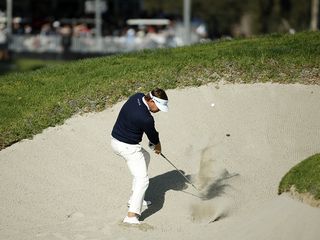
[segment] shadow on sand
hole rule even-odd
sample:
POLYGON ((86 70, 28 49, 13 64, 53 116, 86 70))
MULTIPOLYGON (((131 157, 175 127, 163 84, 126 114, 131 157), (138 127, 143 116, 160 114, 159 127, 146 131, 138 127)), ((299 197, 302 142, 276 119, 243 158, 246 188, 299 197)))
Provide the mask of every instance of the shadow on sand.
POLYGON ((202 199, 205 200, 210 200, 214 198, 219 197, 226 193, 226 189, 232 187, 229 183, 226 183, 227 180, 236 177, 240 175, 237 173, 230 174, 226 171, 225 173, 218 178, 208 182, 206 186, 202 188, 202 199))
MULTIPOLYGON (((225 189, 231 186, 223 181, 240 175, 238 174, 230 174, 226 171, 223 175, 213 181, 208 182, 206 186, 202 188, 200 194, 194 194, 190 192, 185 191, 188 187, 187 183, 185 179, 177 170, 174 170, 157 176, 150 179, 149 182, 149 186, 146 192, 145 199, 152 201, 152 205, 147 209, 143 211, 139 219, 141 222, 150 216, 161 210, 164 204, 165 200, 165 196, 166 192, 170 190, 181 191, 187 194, 193 195, 193 196, 205 201, 218 197, 226 193, 225 189)), ((192 178, 192 175, 185 175, 191 182, 192 178)), ((180 172, 184 174, 184 172, 180 170, 180 172)))
MULTIPOLYGON (((139 219, 141 221, 142 221, 160 210, 161 210, 164 204, 166 192, 170 190, 181 191, 187 188, 186 181, 177 170, 174 170, 157 176, 150 179, 149 182, 149 186, 146 192, 145 199, 152 201, 152 205, 147 209, 143 211, 139 219)), ((180 172, 184 174, 183 170, 180 172)))

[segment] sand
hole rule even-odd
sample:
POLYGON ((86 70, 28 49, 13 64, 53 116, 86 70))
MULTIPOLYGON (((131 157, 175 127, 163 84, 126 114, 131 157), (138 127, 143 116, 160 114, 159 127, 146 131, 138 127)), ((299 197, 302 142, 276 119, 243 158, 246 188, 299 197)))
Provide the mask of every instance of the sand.
MULTIPOLYGON (((139 239, 214 239, 218 240, 243 239, 264 239, 317 240, 320 234, 320 209, 305 204, 285 195, 277 196, 278 184, 285 173, 302 160, 320 151, 320 87, 308 85, 252 84, 225 84, 220 83, 194 88, 167 90, 170 101, 170 112, 155 114, 156 126, 159 131, 164 155, 188 176, 201 191, 201 195, 181 177, 161 156, 153 154, 149 168, 150 184, 146 197, 154 202, 153 206, 142 213, 142 225, 133 228, 121 223, 127 211, 126 203, 130 194, 131 178, 125 163, 112 152, 110 145, 110 132, 123 101, 102 112, 75 116, 67 120, 63 125, 47 129, 30 140, 24 140, 0 151, 0 239, 13 240, 44 239, 48 240, 139 239)), ((146 137, 141 144, 148 149, 146 137)))

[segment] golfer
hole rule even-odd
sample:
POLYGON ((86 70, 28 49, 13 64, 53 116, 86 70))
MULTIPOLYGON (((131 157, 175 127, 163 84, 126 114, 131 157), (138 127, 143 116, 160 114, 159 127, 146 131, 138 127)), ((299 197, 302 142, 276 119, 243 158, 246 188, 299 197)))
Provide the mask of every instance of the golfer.
POLYGON ((137 93, 130 97, 122 107, 119 114, 112 131, 111 145, 115 153, 124 158, 133 177, 132 188, 132 194, 128 202, 129 209, 127 215, 124 219, 123 222, 131 224, 140 224, 139 217, 141 214, 142 205, 148 206, 152 202, 143 200, 149 184, 149 179, 147 171, 150 160, 150 154, 139 144, 142 139, 143 133, 145 133, 149 140, 150 144, 154 146, 155 153, 160 154, 161 152, 161 146, 158 133, 155 128, 154 118, 150 113, 156 113, 160 111, 167 112, 168 110, 168 98, 164 90, 157 88, 147 94, 137 93))

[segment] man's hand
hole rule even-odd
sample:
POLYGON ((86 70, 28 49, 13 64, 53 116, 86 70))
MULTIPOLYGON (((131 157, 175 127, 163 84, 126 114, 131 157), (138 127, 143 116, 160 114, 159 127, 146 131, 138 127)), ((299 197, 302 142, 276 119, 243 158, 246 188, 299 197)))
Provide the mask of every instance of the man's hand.
POLYGON ((156 154, 160 154, 161 152, 161 143, 160 142, 154 146, 154 150, 156 154))

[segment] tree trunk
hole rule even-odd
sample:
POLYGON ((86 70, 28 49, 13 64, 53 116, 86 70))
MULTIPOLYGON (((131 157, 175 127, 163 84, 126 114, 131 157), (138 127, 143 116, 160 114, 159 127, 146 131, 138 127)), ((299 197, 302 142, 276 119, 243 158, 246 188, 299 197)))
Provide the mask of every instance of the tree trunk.
POLYGON ((317 31, 318 29, 318 21, 319 5, 319 0, 311 0, 311 30, 313 31, 317 31))

